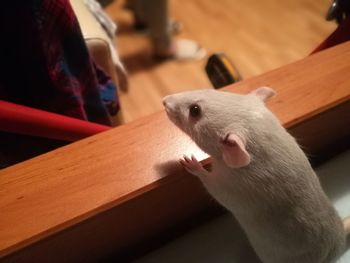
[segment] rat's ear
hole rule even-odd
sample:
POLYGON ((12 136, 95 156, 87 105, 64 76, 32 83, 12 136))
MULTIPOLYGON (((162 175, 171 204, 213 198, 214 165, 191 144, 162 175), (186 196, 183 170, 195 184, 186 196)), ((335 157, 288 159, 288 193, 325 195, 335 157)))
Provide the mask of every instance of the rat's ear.
POLYGON ((260 99, 265 102, 271 97, 275 95, 277 93, 272 89, 268 87, 264 86, 259 88, 258 88, 254 90, 251 92, 249 93, 256 96, 260 99))
POLYGON ((246 166, 250 163, 250 159, 251 159, 249 154, 246 150, 244 142, 236 135, 231 133, 229 133, 222 142, 222 149, 223 159, 226 164, 227 165, 232 168, 238 168, 246 166))

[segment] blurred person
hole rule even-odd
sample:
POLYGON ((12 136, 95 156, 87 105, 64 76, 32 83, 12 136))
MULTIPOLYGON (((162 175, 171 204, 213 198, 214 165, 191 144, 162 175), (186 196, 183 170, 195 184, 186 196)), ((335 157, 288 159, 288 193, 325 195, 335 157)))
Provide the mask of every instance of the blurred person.
POLYGON ((176 22, 170 22, 168 12, 168 0, 128 0, 127 7, 132 10, 135 20, 135 29, 148 29, 152 44, 154 57, 157 59, 200 59, 204 57, 206 53, 204 49, 199 44, 194 41, 185 39, 174 39, 172 34, 180 30, 180 24, 176 22))
POLYGON ((35 108, 97 123, 111 125, 111 115, 115 115, 119 109, 119 105, 116 88, 112 81, 92 59, 86 46, 78 21, 68 0, 21 0, 17 1, 6 1, 2 6, 4 13, 0 19, 2 27, 2 34, 7 38, 0 42, 0 49, 2 53, 2 58, 0 62, 0 99, 35 108))

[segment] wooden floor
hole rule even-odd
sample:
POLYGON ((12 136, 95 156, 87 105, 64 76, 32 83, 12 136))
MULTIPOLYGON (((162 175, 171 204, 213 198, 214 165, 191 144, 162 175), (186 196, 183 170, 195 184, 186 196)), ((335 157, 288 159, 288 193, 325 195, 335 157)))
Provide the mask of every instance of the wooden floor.
MULTIPOLYGON (((182 22, 184 26, 182 32, 175 38, 186 38, 198 41, 211 54, 215 52, 224 52, 236 66, 245 79, 262 73, 307 56, 313 49, 335 29, 335 23, 325 21, 324 16, 330 4, 330 0, 263 0, 222 0, 218 1, 206 0, 194 0, 180 1, 170 0, 170 11, 171 17, 182 22)), ((125 123, 162 109, 161 98, 165 95, 187 90, 211 87, 204 70, 206 60, 181 62, 177 61, 170 61, 159 63, 152 61, 150 46, 147 36, 133 32, 131 14, 123 6, 123 1, 119 0, 114 2, 105 8, 107 12, 118 25, 117 42, 121 57, 129 73, 130 92, 120 94, 123 115, 125 123)))

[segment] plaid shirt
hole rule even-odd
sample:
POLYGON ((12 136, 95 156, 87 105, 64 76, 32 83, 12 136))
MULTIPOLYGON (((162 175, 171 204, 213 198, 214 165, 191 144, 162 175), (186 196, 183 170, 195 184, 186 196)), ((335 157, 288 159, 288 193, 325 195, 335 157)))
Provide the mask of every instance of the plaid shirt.
POLYGON ((1 3, 0 27, 2 38, 0 42, 0 99, 73 117, 103 124, 111 125, 109 116, 115 114, 119 108, 116 92, 116 88, 109 77, 91 60, 77 20, 68 0, 11 0, 1 3))

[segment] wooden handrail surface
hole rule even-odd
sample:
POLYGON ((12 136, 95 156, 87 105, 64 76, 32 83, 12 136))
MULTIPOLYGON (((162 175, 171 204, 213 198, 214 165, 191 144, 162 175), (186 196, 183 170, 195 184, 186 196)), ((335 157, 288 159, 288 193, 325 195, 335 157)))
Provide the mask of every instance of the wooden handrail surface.
MULTIPOLYGON (((169 187, 179 180, 195 180, 183 170, 176 160, 184 154, 193 154, 200 160, 204 161, 208 158, 190 139, 170 123, 163 111, 136 121, 87 138, 0 171, 0 257, 9 255, 82 222, 99 214, 126 204, 131 201, 145 196, 153 190, 169 187)), ((272 87, 278 94, 268 102, 268 107, 277 115, 285 127, 292 128, 309 119, 349 101, 350 95, 350 41, 301 60, 253 78, 245 80, 224 89, 228 91, 244 93, 262 85, 272 87)), ((178 193, 179 200, 183 200, 182 193, 178 193)), ((169 206, 177 206, 169 202, 169 206)))

